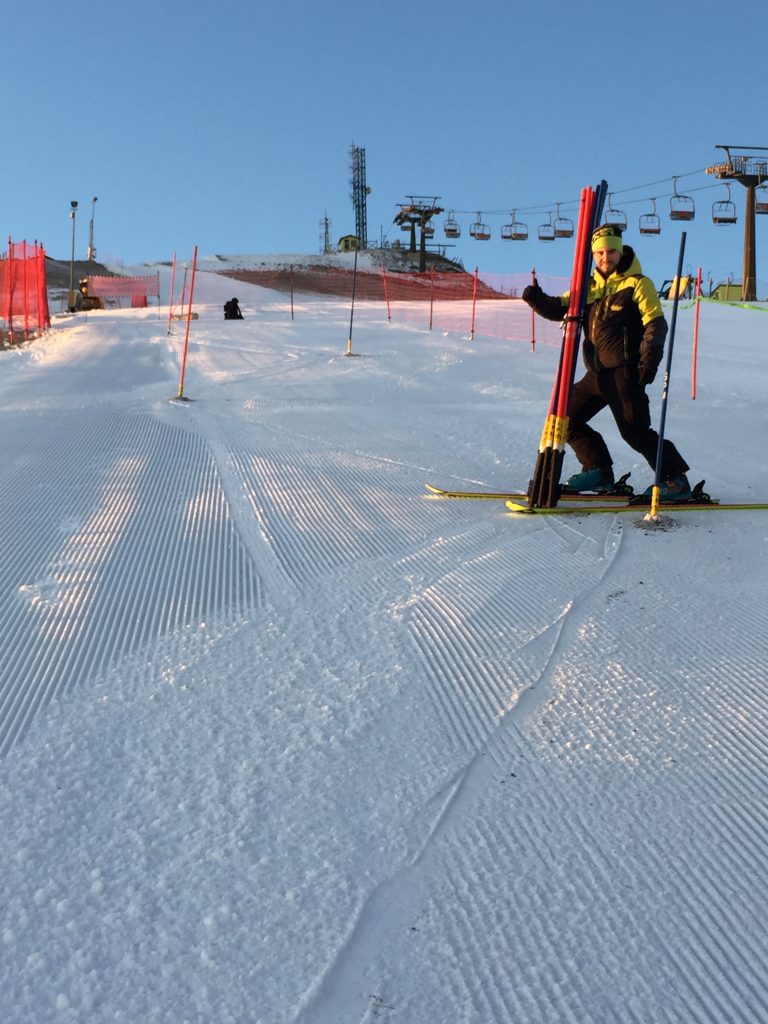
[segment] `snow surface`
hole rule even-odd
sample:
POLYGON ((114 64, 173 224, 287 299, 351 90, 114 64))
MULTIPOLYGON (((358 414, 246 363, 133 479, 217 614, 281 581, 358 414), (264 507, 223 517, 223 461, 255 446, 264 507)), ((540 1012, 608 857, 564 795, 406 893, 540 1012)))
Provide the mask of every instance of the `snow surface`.
MULTIPOLYGON (((768 734, 766 679, 768 512, 696 512, 678 516, 667 531, 650 529, 641 516, 515 517, 501 503, 448 501, 427 497, 425 483, 517 488, 528 481, 550 395, 558 348, 388 326, 381 304, 358 304, 350 359, 348 302, 299 299, 292 321, 285 297, 238 282, 244 322, 222 320, 232 281, 200 272, 183 404, 176 401, 184 323, 167 335, 167 309, 117 310, 56 319, 47 337, 0 355, 4 458, 0 469, 2 646, 0 828, 0 1019, 6 1024, 81 1022, 260 1024, 663 1024, 767 1021, 766 873, 768 734)), ((692 310, 679 316, 666 432, 721 500, 767 499, 765 311, 702 306, 698 397, 690 401, 692 310)), ((643 489, 653 476, 601 415, 618 467, 643 489)))

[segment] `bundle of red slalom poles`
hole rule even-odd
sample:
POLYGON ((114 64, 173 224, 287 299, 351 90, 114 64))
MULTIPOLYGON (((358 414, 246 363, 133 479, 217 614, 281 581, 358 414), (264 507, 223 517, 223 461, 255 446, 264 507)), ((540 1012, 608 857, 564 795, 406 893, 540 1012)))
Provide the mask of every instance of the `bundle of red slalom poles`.
POLYGON ((568 309, 564 321, 564 331, 558 367, 532 479, 528 491, 529 504, 533 507, 555 507, 559 498, 561 473, 568 430, 569 405, 578 355, 592 264, 591 241, 592 233, 600 222, 607 192, 607 184, 603 179, 596 189, 587 186, 581 193, 568 309))

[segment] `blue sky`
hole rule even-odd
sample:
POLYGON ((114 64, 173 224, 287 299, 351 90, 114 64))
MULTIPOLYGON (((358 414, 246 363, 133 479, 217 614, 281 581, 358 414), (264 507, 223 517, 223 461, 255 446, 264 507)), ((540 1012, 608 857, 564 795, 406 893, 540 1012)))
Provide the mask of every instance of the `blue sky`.
MULTIPOLYGON (((54 0, 31 0, 4 13, 5 38, 13 43, 5 74, 7 110, 2 231, 18 239, 40 238, 51 256, 68 259, 71 245, 70 199, 79 200, 76 255, 85 257, 92 196, 98 196, 93 231, 98 257, 129 263, 189 256, 197 243, 202 254, 318 252, 321 219, 328 214, 334 238, 354 230, 348 151, 353 143, 366 149, 369 239, 399 237, 391 221, 407 194, 433 195, 462 222, 462 237, 449 253, 485 271, 570 273, 573 243, 532 240, 557 203, 571 217, 582 186, 607 178, 614 203, 629 216, 628 240, 657 284, 674 273, 682 226, 688 233, 686 265, 718 278, 741 275, 744 189, 732 187, 740 223, 719 229, 711 223, 712 204, 728 195, 703 169, 722 158, 716 144, 768 145, 765 111, 765 13, 755 0, 730 8, 706 0, 695 7, 649 0, 639 5, 594 5, 436 0, 285 0, 281 3, 134 0, 75 10, 54 0), (671 223, 667 215, 675 175, 679 190, 695 198, 697 217, 689 225, 671 223), (503 242, 498 235, 513 208, 530 227, 531 242, 503 242), (636 223, 655 195, 663 232, 656 238, 639 236, 636 223), (493 231, 489 243, 470 240, 467 229, 479 210, 493 231)), ((757 224, 758 276, 768 293, 768 216, 757 224)))

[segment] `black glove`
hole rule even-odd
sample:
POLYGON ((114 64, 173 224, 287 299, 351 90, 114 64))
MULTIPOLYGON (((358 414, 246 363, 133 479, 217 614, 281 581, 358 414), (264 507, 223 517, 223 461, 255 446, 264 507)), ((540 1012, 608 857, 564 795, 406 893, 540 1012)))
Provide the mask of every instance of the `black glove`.
POLYGON ((645 386, 650 385, 654 380, 658 369, 655 367, 644 365, 640 365, 638 368, 638 381, 641 386, 645 386))
POLYGON ((544 294, 540 286, 536 283, 525 287, 522 293, 522 299, 530 306, 535 308, 536 306, 541 300, 544 294))

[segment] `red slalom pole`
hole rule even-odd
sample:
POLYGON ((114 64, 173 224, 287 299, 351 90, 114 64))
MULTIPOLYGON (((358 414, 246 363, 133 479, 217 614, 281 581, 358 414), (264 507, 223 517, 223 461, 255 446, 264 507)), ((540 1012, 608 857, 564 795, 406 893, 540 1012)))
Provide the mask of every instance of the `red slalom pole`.
POLYGON ((475 328, 476 303, 477 297, 478 273, 478 269, 476 266, 474 274, 472 300, 471 324, 469 341, 474 340, 475 328))
POLYGON ((699 316, 702 291, 702 270, 699 266, 696 280, 695 303, 693 340, 692 373, 692 400, 695 400, 697 387, 697 366, 698 344, 699 316))
POLYGON ((188 308, 187 317, 185 338, 182 359, 182 363, 178 395, 178 399, 185 400, 184 393, 184 384, 187 358, 190 327, 192 312, 192 304, 196 271, 198 247, 195 246, 193 259, 188 308))

